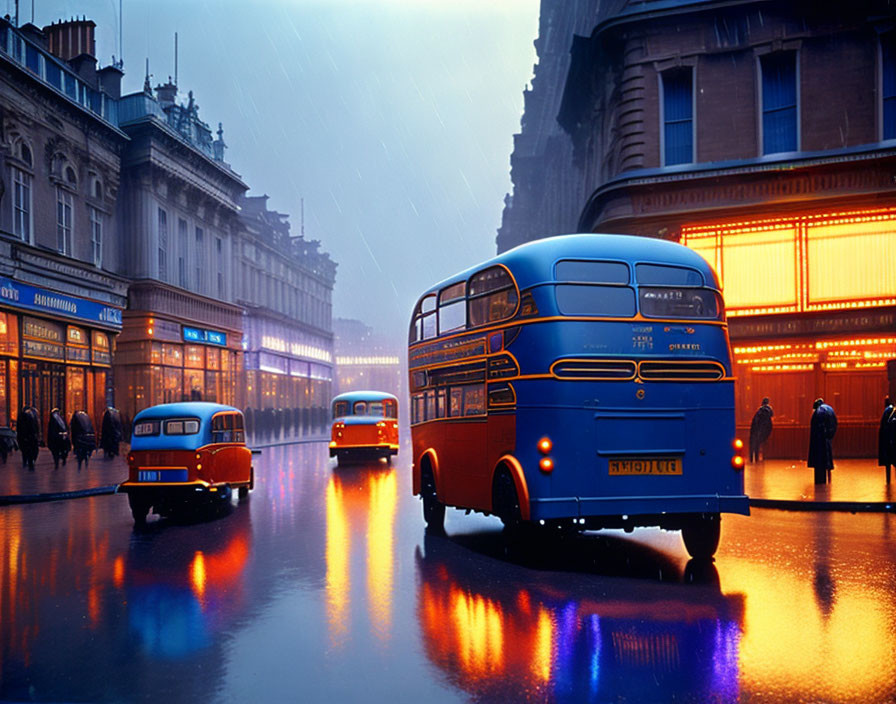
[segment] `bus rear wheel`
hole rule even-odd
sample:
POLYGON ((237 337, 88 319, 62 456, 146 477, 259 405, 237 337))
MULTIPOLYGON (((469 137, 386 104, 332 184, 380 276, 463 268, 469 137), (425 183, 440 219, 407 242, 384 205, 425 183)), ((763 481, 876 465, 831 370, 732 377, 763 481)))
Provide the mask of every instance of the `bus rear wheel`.
POLYGON ((151 504, 147 500, 129 492, 128 496, 129 504, 134 522, 136 527, 142 527, 146 525, 146 520, 151 504))
POLYGON ((421 473, 421 496, 423 503, 423 509, 424 519, 428 529, 441 532, 444 528, 445 504, 439 501, 432 472, 427 466, 421 473))
POLYGON ((495 478, 493 488, 493 501, 494 513, 500 518, 509 533, 519 533, 524 523, 521 512, 520 504, 515 484, 512 477, 506 469, 501 469, 495 478))
POLYGON ((700 514, 690 517, 682 528, 682 537, 686 550, 694 559, 703 560, 711 559, 717 550, 720 540, 720 515, 716 513, 710 514, 700 514))

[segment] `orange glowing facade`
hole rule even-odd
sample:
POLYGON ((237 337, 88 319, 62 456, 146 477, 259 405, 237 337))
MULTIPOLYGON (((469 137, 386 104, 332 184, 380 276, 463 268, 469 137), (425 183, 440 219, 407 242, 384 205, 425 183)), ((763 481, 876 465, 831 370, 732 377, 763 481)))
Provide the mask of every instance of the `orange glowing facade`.
POLYGON ((512 163, 513 196, 507 199, 498 250, 560 232, 625 233, 683 242, 707 257, 723 282, 736 367, 737 423, 744 438, 755 410, 766 395, 775 409, 773 432, 765 448, 765 455, 801 459, 807 448, 812 401, 821 396, 833 406, 841 423, 834 444, 835 457, 873 456, 883 397, 896 395, 896 239, 896 115, 887 87, 896 83, 896 38, 892 7, 882 0, 850 6, 717 0, 625 1, 601 4, 588 24, 571 3, 559 3, 542 13, 539 58, 512 163), (566 76, 559 91, 557 75, 566 76))

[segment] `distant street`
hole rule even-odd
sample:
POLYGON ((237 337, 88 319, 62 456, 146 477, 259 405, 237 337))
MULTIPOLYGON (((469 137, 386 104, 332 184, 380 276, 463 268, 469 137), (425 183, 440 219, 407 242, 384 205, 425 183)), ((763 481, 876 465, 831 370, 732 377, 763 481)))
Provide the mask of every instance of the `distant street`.
MULTIPOLYGON (((0 699, 13 701, 294 702, 388 701, 879 702, 896 698, 896 517, 889 515, 754 510, 752 517, 725 516, 715 565, 689 563, 678 534, 650 531, 591 533, 515 549, 505 543, 498 520, 449 510, 445 537, 425 535, 419 501, 410 494, 410 449, 404 445, 394 465, 336 468, 322 443, 268 448, 257 460, 257 489, 225 515, 193 523, 154 522, 145 532, 134 533, 126 498, 118 495, 0 508, 0 699)), ((0 472, 23 471, 12 462, 0 472)))

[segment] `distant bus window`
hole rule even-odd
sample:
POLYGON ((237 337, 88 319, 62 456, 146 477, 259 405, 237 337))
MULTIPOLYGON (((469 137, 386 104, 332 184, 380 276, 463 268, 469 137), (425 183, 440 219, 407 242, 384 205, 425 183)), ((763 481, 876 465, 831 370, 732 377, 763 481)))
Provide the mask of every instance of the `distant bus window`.
POLYGON ((629 269, 627 264, 619 262, 569 260, 558 261, 555 267, 555 277, 557 281, 568 282, 580 282, 614 284, 629 284, 629 269))
POLYGON ((637 264, 636 269, 636 278, 638 283, 642 285, 677 286, 703 286, 704 282, 701 274, 697 271, 689 268, 648 264, 637 264))
POLYGON ((464 387, 464 416, 485 414, 485 390, 484 385, 477 385, 464 387))
POLYGON ((386 400, 384 403, 384 416, 388 418, 397 418, 397 405, 395 401, 390 400, 386 400))
POLYGON ((714 291, 702 289, 654 288, 642 288, 639 293, 641 313, 646 317, 693 319, 721 319, 722 306, 718 296, 714 291))
POLYGON ((344 401, 340 401, 334 404, 333 417, 335 418, 348 415, 348 402, 344 401))
POLYGON ((463 389, 460 387, 455 387, 450 390, 450 400, 449 413, 451 417, 460 417, 463 413, 463 389))
POLYGON ((618 317, 634 317, 636 309, 634 290, 628 287, 572 284, 557 284, 556 289, 556 300, 559 311, 562 315, 583 316, 618 317))
POLYGON ((367 411, 367 415, 372 416, 384 416, 384 406, 382 402, 370 402, 367 411))
POLYGON ((430 339, 436 336, 436 317, 433 313, 422 318, 422 339, 430 339))
POLYGON ((429 391, 425 393, 426 404, 425 417, 426 421, 436 419, 435 408, 435 391, 429 391))
POLYGON ((446 389, 439 389, 437 392, 437 403, 436 414, 438 418, 445 418, 447 414, 446 403, 446 389))
POLYGON ((465 296, 466 282, 460 282, 442 290, 439 295, 439 302, 438 325, 440 334, 466 327, 466 300, 465 296))
POLYGON ((359 401, 354 404, 353 409, 353 415, 358 416, 362 416, 367 414, 367 403, 363 401, 359 401))

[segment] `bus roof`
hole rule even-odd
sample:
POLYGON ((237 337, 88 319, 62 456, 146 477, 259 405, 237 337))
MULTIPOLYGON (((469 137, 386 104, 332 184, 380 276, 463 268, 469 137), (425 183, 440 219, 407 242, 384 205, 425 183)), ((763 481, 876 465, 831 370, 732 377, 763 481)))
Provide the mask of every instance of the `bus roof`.
POLYGON ((331 404, 340 401, 347 401, 351 403, 358 401, 380 401, 389 400, 398 401, 397 397, 391 394, 385 392, 365 390, 354 391, 342 393, 333 398, 331 404))
POLYGON ((242 413, 236 408, 231 406, 208 402, 180 402, 157 405, 147 408, 138 413, 133 421, 162 419, 182 417, 196 417, 203 421, 207 421, 216 413, 228 411, 242 413))
POLYGON ((589 233, 551 236, 523 244, 444 280, 427 290, 418 299, 452 284, 466 280, 475 273, 495 264, 504 264, 511 272, 521 290, 540 283, 554 281, 554 265, 559 259, 594 258, 616 260, 633 263, 658 263, 685 266, 698 270, 709 287, 720 289, 715 273, 703 257, 695 251, 681 244, 656 238, 632 235, 589 233))

